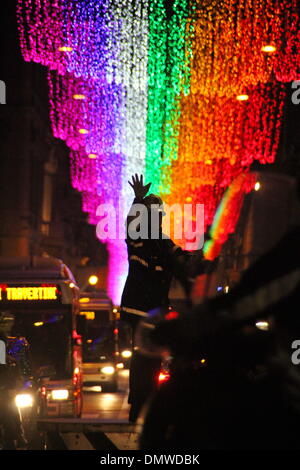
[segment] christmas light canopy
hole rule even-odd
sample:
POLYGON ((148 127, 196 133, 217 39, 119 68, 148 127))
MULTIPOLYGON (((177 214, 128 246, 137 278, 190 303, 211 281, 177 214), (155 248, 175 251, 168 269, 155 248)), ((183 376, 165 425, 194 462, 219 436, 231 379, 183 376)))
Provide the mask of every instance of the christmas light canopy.
MULTIPOLYGON (((243 179, 254 160, 267 164, 274 162, 279 144, 285 98, 285 84, 300 77, 300 0, 220 0, 216 1, 162 0, 16 0, 21 51, 25 60, 40 63, 48 68, 48 78, 51 126, 55 137, 64 140, 70 151, 72 186, 82 193, 82 205, 91 223, 97 225, 99 218, 97 211, 99 204, 111 203, 115 208, 122 206, 125 214, 132 202, 133 194, 128 182, 132 174, 143 173, 146 182, 152 182, 151 192, 160 194, 168 204, 204 204, 205 229, 215 220, 216 210, 224 193, 233 181, 238 181, 243 189, 246 183, 243 179)), ((109 268, 109 290, 114 302, 118 304, 127 270, 125 240, 105 240, 110 257, 109 268)), ((229 198, 232 214, 230 218, 219 217, 212 251, 217 252, 217 244, 222 242, 219 227, 228 225, 227 236, 236 224, 241 189, 229 198)))

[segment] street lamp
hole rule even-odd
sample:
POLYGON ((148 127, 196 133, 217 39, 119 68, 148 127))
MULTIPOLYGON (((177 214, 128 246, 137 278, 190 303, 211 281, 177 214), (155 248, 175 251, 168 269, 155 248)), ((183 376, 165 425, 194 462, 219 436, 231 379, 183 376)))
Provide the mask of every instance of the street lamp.
POLYGON ((241 94, 241 95, 236 96, 236 99, 239 101, 245 101, 249 100, 249 95, 245 94, 241 94))
POLYGON ((276 47, 274 45, 268 44, 270 45, 264 45, 261 50, 264 52, 269 53, 277 52, 276 51, 276 47))
POLYGON ((91 275, 88 280, 89 284, 93 286, 95 286, 98 282, 99 278, 98 280, 98 276, 94 275, 91 275))

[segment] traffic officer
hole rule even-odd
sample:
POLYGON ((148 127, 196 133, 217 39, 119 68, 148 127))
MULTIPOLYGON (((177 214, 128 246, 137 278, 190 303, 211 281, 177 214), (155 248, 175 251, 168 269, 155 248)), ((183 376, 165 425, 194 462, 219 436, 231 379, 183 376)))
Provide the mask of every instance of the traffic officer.
MULTIPOLYGON (((132 328, 133 347, 134 345, 134 333, 140 319, 148 316, 148 312, 159 307, 165 307, 169 305, 168 295, 172 278, 175 275, 184 280, 188 279, 188 269, 197 252, 198 263, 200 260, 199 251, 193 252, 184 251, 169 238, 162 234, 162 218, 164 214, 163 203, 159 196, 152 194, 146 196, 151 184, 143 185, 143 175, 139 176, 136 174, 129 183, 134 190, 135 198, 127 219, 127 236, 126 240, 128 252, 129 270, 121 301, 121 320, 129 323, 132 328), (153 219, 158 221, 157 227, 153 227, 153 219), (137 220, 136 212, 142 213, 137 220)), ((134 422, 147 398, 155 387, 155 377, 160 367, 160 359, 146 357, 140 354, 138 350, 134 348, 131 363, 129 385, 129 402, 132 406, 130 411, 129 420, 134 422)))

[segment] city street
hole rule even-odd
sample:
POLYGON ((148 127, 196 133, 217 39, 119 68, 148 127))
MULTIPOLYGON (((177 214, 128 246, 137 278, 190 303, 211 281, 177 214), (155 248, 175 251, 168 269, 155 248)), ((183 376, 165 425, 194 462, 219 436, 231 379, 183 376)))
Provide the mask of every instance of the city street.
POLYGON ((126 369, 119 372, 118 380, 119 388, 118 392, 114 393, 92 392, 84 392, 84 400, 82 418, 76 422, 82 422, 84 427, 83 432, 51 432, 47 434, 47 449, 90 450, 138 450, 138 432, 100 432, 102 431, 89 432, 93 426, 110 426, 111 424, 123 426, 127 423, 129 408, 127 401, 128 395, 128 382, 129 370, 126 369))

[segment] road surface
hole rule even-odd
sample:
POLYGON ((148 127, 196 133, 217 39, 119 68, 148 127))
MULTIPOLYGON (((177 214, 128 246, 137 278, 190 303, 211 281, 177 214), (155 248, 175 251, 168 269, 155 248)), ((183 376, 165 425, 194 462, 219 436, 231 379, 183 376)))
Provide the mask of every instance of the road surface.
POLYGON ((124 419, 128 419, 129 407, 127 402, 128 394, 128 385, 129 369, 119 371, 118 381, 119 387, 118 392, 114 393, 92 392, 84 392, 84 397, 82 418, 124 419))

